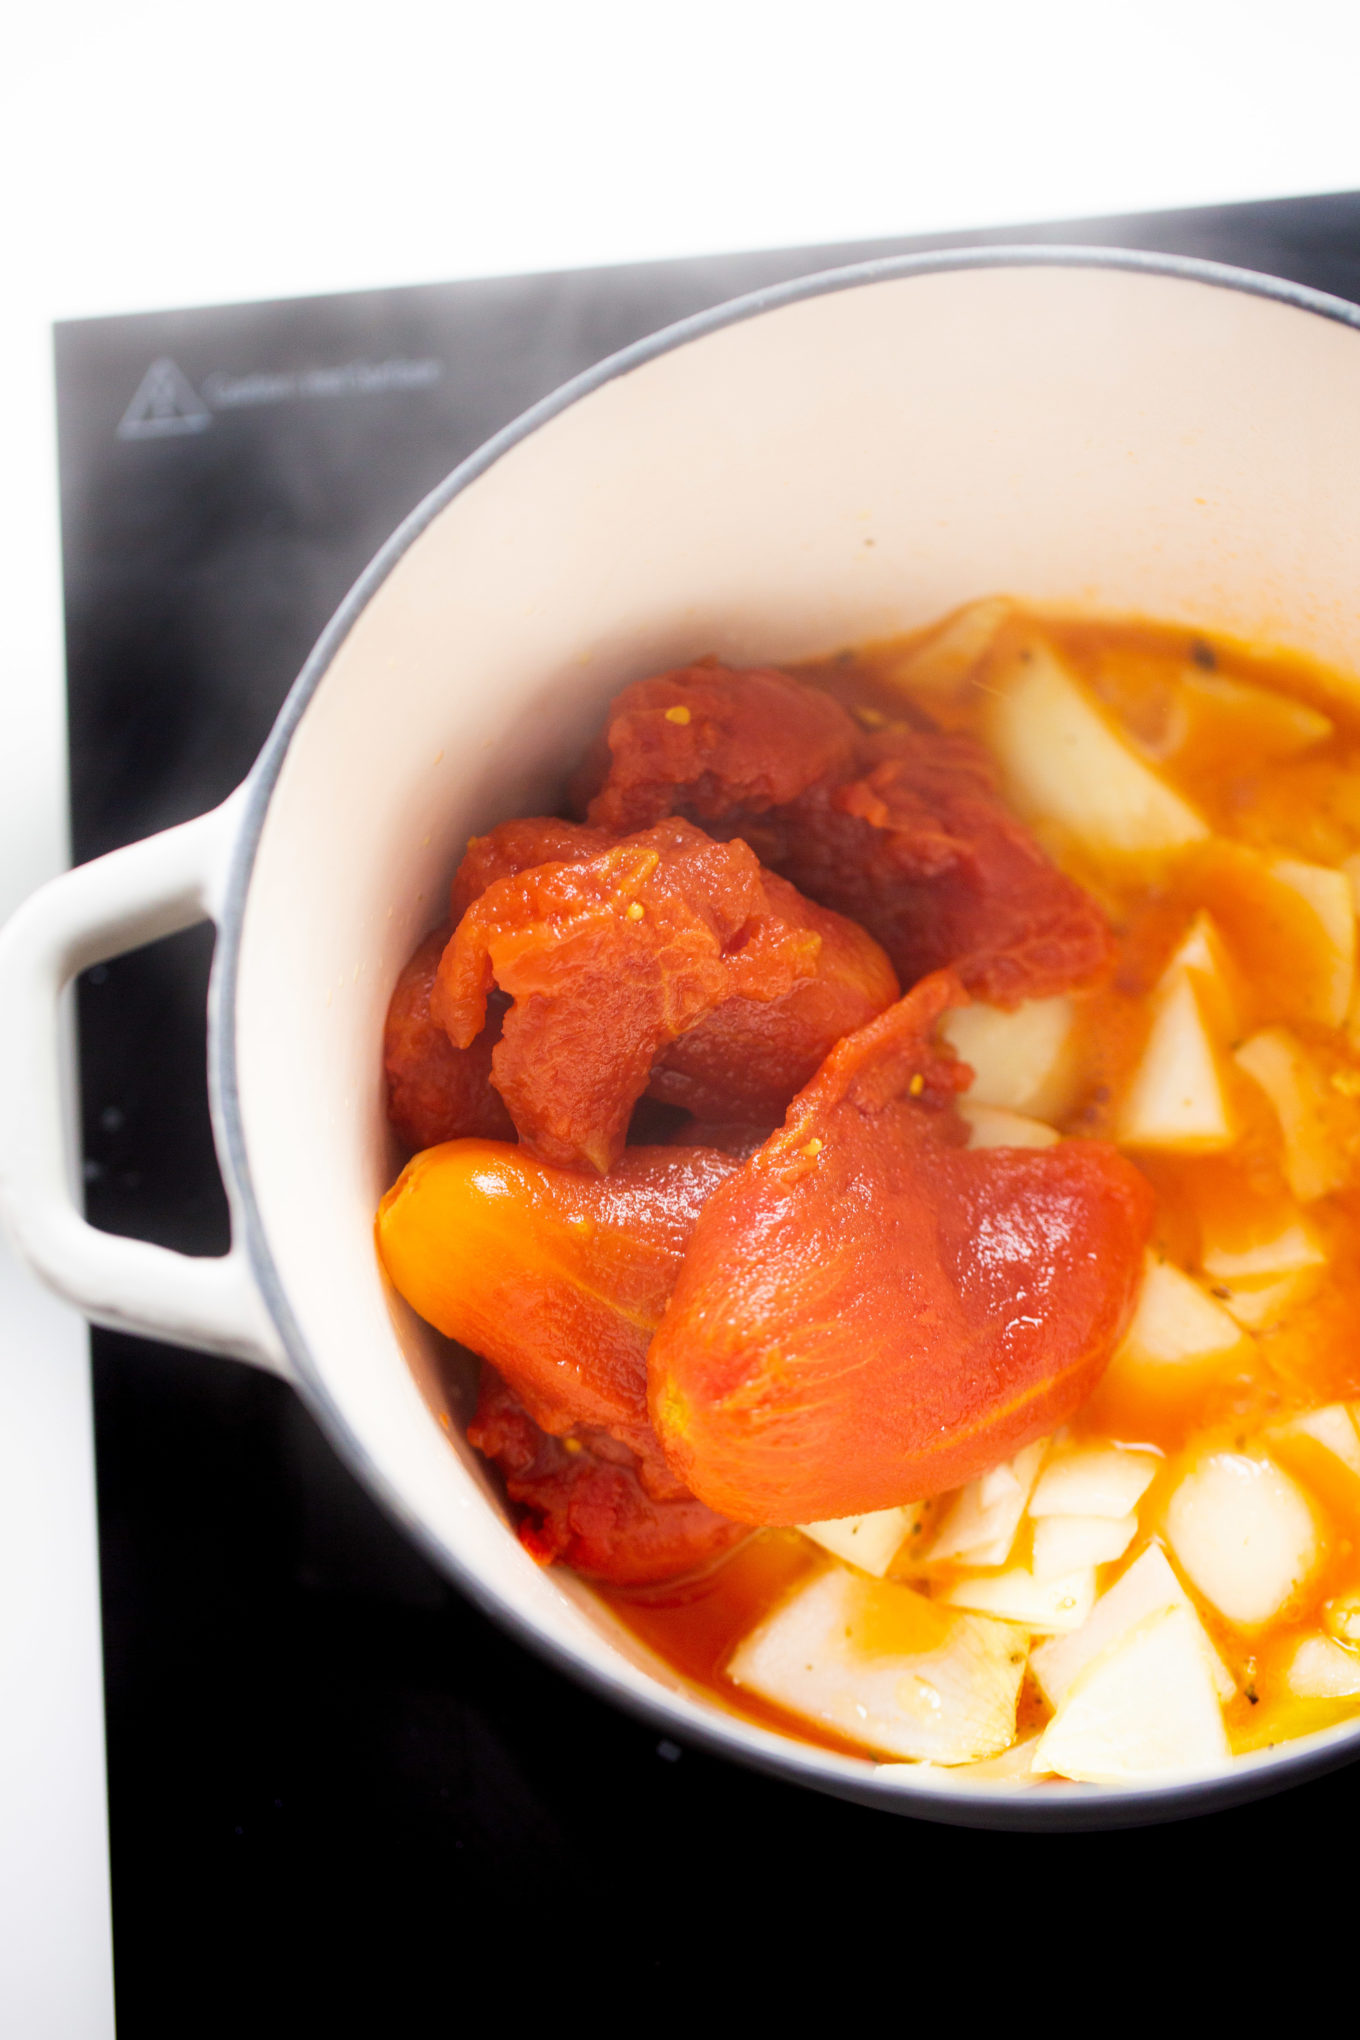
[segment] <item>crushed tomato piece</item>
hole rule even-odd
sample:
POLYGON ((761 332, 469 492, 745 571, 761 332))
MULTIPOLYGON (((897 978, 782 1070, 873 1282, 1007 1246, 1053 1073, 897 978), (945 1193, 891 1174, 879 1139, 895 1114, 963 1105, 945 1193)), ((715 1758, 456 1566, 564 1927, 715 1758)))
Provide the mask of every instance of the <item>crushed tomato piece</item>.
POLYGON ((649 1492, 634 1454, 606 1433, 578 1427, 560 1438, 543 1430, 493 1368, 483 1365, 477 1413, 468 1430, 469 1442, 501 1468, 509 1497, 526 1511, 517 1528, 520 1540, 539 1564, 563 1563, 584 1576, 618 1585, 641 1586, 677 1578, 707 1566, 749 1534, 747 1527, 723 1518, 680 1488, 661 1498, 649 1492))
POLYGON ((1109 969, 1115 951, 1101 908, 1087 892, 1053 866, 1027 829, 1005 810, 994 790, 990 764, 980 746, 965 736, 904 730, 866 736, 861 743, 862 776, 837 786, 816 788, 780 817, 785 833, 776 866, 801 889, 857 920, 880 940, 906 985, 949 966, 974 997, 1006 1007, 1094 982, 1109 969))
POLYGON ((603 737, 575 780, 573 792, 592 824, 620 835, 678 813, 700 823, 719 821, 736 809, 755 814, 790 803, 815 783, 847 776, 853 767, 855 727, 843 709, 829 697, 770 667, 733 671, 712 660, 632 684, 613 699, 603 737))
POLYGON ((762 880, 769 903, 788 927, 805 929, 819 937, 815 971, 779 999, 767 1002, 745 997, 730 998, 661 1053, 652 1071, 648 1095, 707 1120, 778 1123, 794 1096, 810 1079, 836 1042, 886 1009, 899 995, 898 981, 884 951, 871 935, 843 916, 808 900, 787 882, 765 871, 762 880))
POLYGON ((469 908, 498 880, 514 877, 536 866, 553 862, 583 862, 610 848, 614 839, 607 831, 553 817, 537 816, 513 819, 499 824, 482 836, 471 838, 451 884, 451 921, 455 928, 469 908))
MULTIPOLYGON (((813 972, 780 998, 728 998, 657 1056, 647 1087, 648 1096, 716 1123, 732 1120, 777 1125, 794 1094, 807 1082, 835 1042, 889 1006, 900 992, 896 977, 879 943, 853 922, 803 897, 787 882, 763 871, 761 879, 768 902, 790 929, 805 929, 820 939, 813 972)), ((458 919, 499 879, 515 877, 546 862, 584 863, 615 847, 616 839, 598 829, 553 818, 529 818, 506 823, 471 841, 453 882, 452 905, 458 919)))
POLYGON ((839 1047, 791 1108, 783 1128, 705 1205, 649 1358, 649 1403, 658 1435, 675 1470, 711 1507, 750 1523, 788 1524, 861 1514, 959 1486, 1071 1416, 1099 1376, 1132 1308, 1154 1212, 1148 1183, 1111 1146, 1073 1141, 1041 1149, 967 1150, 953 1098, 969 1074, 932 1040, 941 1012, 965 997, 956 979, 941 972, 839 1047))
MULTIPOLYGON (((775 1002, 817 974, 823 936, 814 928, 785 917, 748 845, 718 843, 679 818, 628 837, 580 863, 550 862, 496 881, 467 909, 441 961, 431 1009, 459 1048, 471 1044, 484 1024, 488 996, 496 984, 514 1000, 492 1059, 493 1078, 523 1141, 546 1160, 607 1171, 623 1150, 630 1116, 662 1052, 729 999, 775 1002)), ((733 1116, 750 1116, 745 1099, 733 1116)))
POLYGON ((498 1000, 483 1030, 466 1049, 454 1048, 445 1030, 431 1018, 430 1001, 438 964, 451 932, 446 926, 427 936, 404 967, 390 1001, 384 1033, 384 1057, 390 1123, 406 1148, 417 1150, 460 1137, 512 1138, 514 1130, 507 1108, 492 1084, 492 1053, 500 1037, 503 1002, 498 1000))
POLYGON ((607 732, 609 767, 586 812, 592 825, 617 827, 619 818, 679 813, 704 822, 717 836, 743 836, 765 862, 809 897, 853 919, 880 941, 904 986, 948 966, 976 996, 1005 1006, 1094 982, 1110 967, 1111 935, 1096 902, 1054 866, 997 797, 990 760, 973 738, 903 725, 869 734, 832 698, 776 672, 730 670, 716 665, 681 670, 623 691, 613 706, 607 732), (689 709, 687 725, 666 721, 675 706, 689 709))

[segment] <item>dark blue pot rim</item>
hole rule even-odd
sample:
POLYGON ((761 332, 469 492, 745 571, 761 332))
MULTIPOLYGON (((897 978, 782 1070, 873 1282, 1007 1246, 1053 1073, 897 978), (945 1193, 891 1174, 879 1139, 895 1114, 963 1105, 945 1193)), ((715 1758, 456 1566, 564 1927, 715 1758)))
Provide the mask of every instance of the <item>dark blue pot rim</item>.
POLYGON ((1047 1832, 1108 1829, 1188 1818, 1265 1795, 1354 1760, 1360 1723, 1236 1761, 1231 1771, 1205 1779, 1130 1790, 1073 1786, 966 1792, 913 1784, 905 1790, 877 1780, 872 1760, 842 1758, 733 1718, 730 1727, 674 1718, 662 1687, 644 1701, 538 1628, 449 1552, 391 1485, 332 1399, 295 1317, 272 1257, 251 1178, 239 1102, 235 1009, 243 912, 267 810, 291 740, 337 653, 366 606, 418 538, 449 503, 512 449, 590 393, 667 353, 733 325, 805 300, 878 283, 955 271, 1006 268, 1095 268, 1166 277, 1260 297, 1360 330, 1360 306, 1288 281, 1215 262, 1136 250, 1036 245, 955 250, 883 258, 797 279, 750 293, 674 324, 606 358, 524 412, 456 468, 409 514, 362 573, 320 636, 284 703, 251 774, 228 871, 209 1002, 211 1074, 216 1131, 256 1283, 287 1350, 297 1386, 338 1452, 418 1547, 478 1606, 522 1642, 610 1702, 720 1754, 800 1784, 893 1812, 947 1824, 1047 1832))

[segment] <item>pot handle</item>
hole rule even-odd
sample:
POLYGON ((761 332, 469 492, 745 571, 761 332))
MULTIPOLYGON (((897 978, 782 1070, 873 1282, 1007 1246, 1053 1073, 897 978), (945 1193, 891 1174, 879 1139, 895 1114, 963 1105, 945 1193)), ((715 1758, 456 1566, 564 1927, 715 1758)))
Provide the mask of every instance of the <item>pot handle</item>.
POLYGON ((0 1215, 19 1252, 46 1284, 97 1324, 240 1358, 287 1377, 284 1350, 259 1294, 239 1235, 224 1257, 198 1257, 99 1230, 87 1223, 73 1193, 74 1158, 67 1036, 60 1007, 63 989, 84 968, 205 920, 216 920, 222 878, 238 824, 242 788, 222 806, 199 818, 76 867, 44 885, 20 907, 0 934, 0 1215))

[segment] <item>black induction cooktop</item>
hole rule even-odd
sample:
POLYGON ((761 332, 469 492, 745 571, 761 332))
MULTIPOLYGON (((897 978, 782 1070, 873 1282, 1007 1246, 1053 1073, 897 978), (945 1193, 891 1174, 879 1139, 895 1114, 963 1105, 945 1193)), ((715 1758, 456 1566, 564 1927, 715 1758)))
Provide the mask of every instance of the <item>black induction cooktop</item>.
MULTIPOLYGON (((989 1993, 1031 2004, 1063 1977, 1063 1950, 1103 1945, 1130 1983, 1176 1952, 1208 1896, 1273 1897, 1273 1934, 1306 1893, 1314 1940, 1327 1902, 1316 1853, 1360 1821, 1360 1766, 1246 1808, 1167 1829, 1065 1838, 947 1830, 812 1796, 673 1743, 577 1689, 490 1624, 412 1550, 340 1464, 290 1391, 250 1369, 97 1330, 93 1342, 119 2028, 124 2035, 233 2031, 442 2032, 466 2019, 663 2018, 715 2019, 733 1974, 761 1993, 788 1979, 840 1980, 839 2022, 876 2017, 866 1985, 899 1986, 898 2016, 919 2019, 925 1978, 963 1988, 977 2018, 989 1993)), ((406 511, 493 431, 578 370, 667 322, 763 284, 880 254, 1011 241, 1094 242, 1194 254, 1274 273, 1360 301, 1360 193, 1214 209, 84 321, 56 329, 74 848, 81 860, 206 809, 245 774, 312 642, 355 576, 406 511)), ((87 973, 79 992, 86 1196, 94 1223, 194 1252, 222 1251, 228 1228, 206 1115, 203 1009, 212 938, 198 929, 87 973)))

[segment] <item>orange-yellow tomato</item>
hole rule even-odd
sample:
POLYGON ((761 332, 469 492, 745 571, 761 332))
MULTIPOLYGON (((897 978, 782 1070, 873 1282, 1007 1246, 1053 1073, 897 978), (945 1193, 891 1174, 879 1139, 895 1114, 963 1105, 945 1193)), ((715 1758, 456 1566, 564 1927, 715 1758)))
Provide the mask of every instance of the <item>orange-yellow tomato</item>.
POLYGON ((497 1366, 541 1428, 559 1435, 580 1424, 608 1431, 648 1459, 660 1459, 647 1420, 645 1356, 699 1210, 710 1192, 741 1165, 731 1156, 702 1148, 629 1149, 606 1180, 545 1165, 518 1146, 463 1139, 417 1154, 382 1201, 376 1226, 380 1254, 394 1285, 422 1318, 497 1366))

